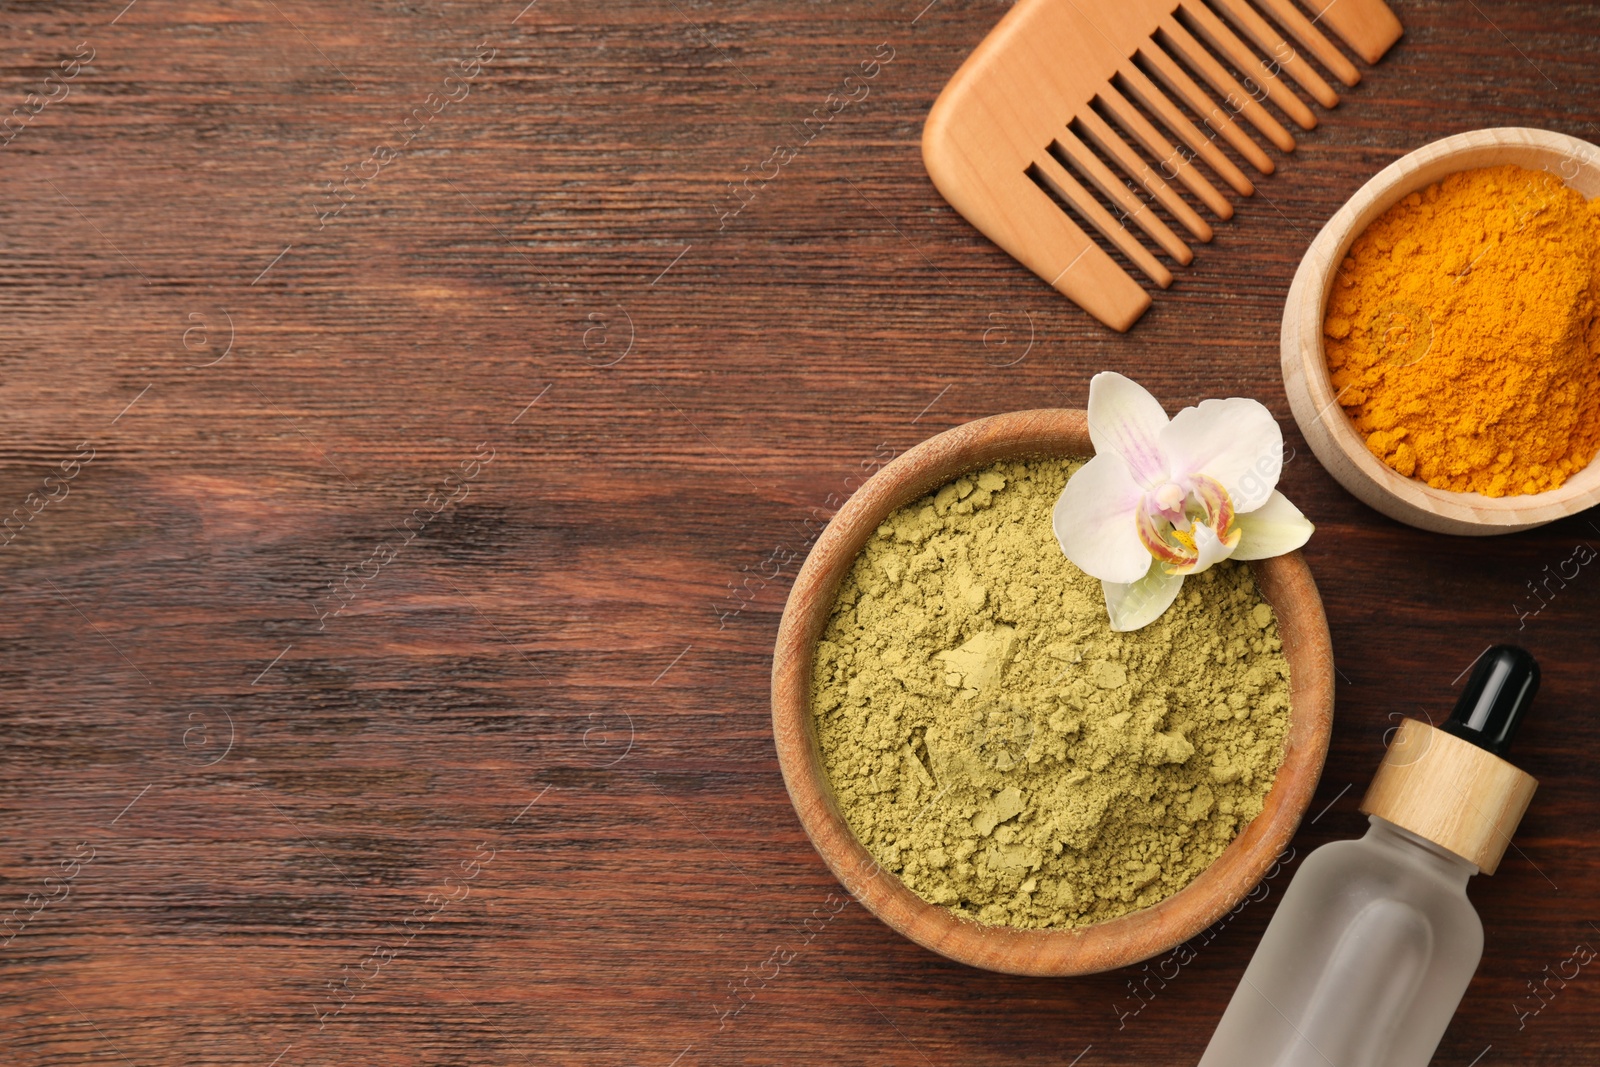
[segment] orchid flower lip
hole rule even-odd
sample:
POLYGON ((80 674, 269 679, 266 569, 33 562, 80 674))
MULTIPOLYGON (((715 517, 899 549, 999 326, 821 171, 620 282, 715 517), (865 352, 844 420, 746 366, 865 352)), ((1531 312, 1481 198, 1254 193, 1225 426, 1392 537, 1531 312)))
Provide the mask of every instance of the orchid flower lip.
POLYGON ((1199 473, 1180 482, 1170 481, 1141 498, 1142 508, 1135 525, 1142 544, 1154 559, 1164 564, 1174 573, 1196 573, 1229 556, 1239 543, 1240 533, 1233 525, 1235 510, 1227 490, 1213 478, 1199 473))

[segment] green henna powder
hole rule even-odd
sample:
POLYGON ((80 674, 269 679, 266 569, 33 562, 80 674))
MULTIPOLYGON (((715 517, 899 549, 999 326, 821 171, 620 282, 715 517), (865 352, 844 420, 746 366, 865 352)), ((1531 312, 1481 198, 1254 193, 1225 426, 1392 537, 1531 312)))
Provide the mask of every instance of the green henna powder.
POLYGON ((1051 531, 1051 507, 1080 460, 1005 462, 967 476, 892 514, 867 544, 843 583, 817 652, 812 685, 812 710, 827 773, 847 822, 875 859, 924 899, 982 923, 1020 927, 1073 927, 1106 920, 1155 904, 1189 884, 1260 811, 1282 757, 1289 712, 1288 670, 1274 616, 1245 565, 1227 562, 1186 580, 1177 602, 1156 622, 1129 634, 1110 631, 1100 584, 1065 559, 1051 531))

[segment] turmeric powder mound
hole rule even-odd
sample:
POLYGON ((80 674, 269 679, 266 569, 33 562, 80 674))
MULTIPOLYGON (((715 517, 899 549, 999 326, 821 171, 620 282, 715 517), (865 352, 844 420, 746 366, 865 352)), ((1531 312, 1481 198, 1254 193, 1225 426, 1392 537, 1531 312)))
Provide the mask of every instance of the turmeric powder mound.
POLYGON ((1394 469, 1437 488, 1498 496, 1535 493, 1555 488, 1592 460, 1600 441, 1600 203, 1589 201, 1548 172, 1505 166, 1456 173, 1392 206, 1357 238, 1336 275, 1323 328, 1328 363, 1341 404, 1373 453, 1394 469))

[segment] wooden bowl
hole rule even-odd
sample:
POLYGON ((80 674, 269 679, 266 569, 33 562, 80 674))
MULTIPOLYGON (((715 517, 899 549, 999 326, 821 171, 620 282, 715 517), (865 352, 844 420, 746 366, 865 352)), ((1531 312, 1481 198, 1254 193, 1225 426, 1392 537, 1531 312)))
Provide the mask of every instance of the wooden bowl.
POLYGON ((924 901, 872 858, 843 819, 825 772, 813 724, 810 696, 815 648, 831 614, 838 586, 886 516, 965 473, 1003 460, 1039 456, 1090 456, 1093 450, 1082 410, 1038 410, 1005 414, 968 423, 924 441, 880 470, 855 492, 824 530, 798 575, 782 616, 774 655, 772 701, 776 747, 790 797, 814 846, 848 891, 883 922, 917 943, 967 965, 1015 974, 1060 976, 1093 973, 1131 964, 1171 948, 1196 935, 1234 906, 1260 879, 1291 838, 1313 795, 1326 756, 1333 708, 1332 654, 1325 615, 1309 569, 1298 552, 1251 565, 1262 593, 1274 607, 1290 671, 1291 705, 1285 755, 1261 813, 1193 883, 1156 905, 1113 920, 1069 930, 1022 929, 978 924, 924 901))
POLYGON ((1564 134, 1528 128, 1496 128, 1468 132, 1431 143, 1397 160, 1374 176, 1333 216, 1310 245, 1292 281, 1282 321, 1280 343, 1285 386, 1294 416, 1319 461, 1344 487, 1373 508, 1397 520, 1430 531, 1467 535, 1499 534, 1537 527, 1600 503, 1600 464, 1591 463, 1556 489, 1541 493, 1494 498, 1473 492, 1441 490, 1399 473, 1373 454, 1336 399, 1323 346, 1322 327, 1332 279, 1354 240, 1380 215, 1404 197, 1458 171, 1508 164, 1550 171, 1587 198, 1600 194, 1600 148, 1564 134))

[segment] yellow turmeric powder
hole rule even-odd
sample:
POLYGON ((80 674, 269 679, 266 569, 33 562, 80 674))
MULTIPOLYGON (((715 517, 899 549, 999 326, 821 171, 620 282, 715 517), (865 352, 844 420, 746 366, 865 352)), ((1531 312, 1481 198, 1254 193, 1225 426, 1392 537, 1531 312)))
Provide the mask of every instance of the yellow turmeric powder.
POLYGON ((1536 493, 1557 487, 1595 456, 1600 435, 1600 201, 1589 202, 1550 173, 1505 166, 1455 173, 1392 206, 1355 240, 1335 279, 1324 324, 1325 348, 1337 397, 1372 452, 1392 468, 1437 488, 1498 496, 1536 493))

